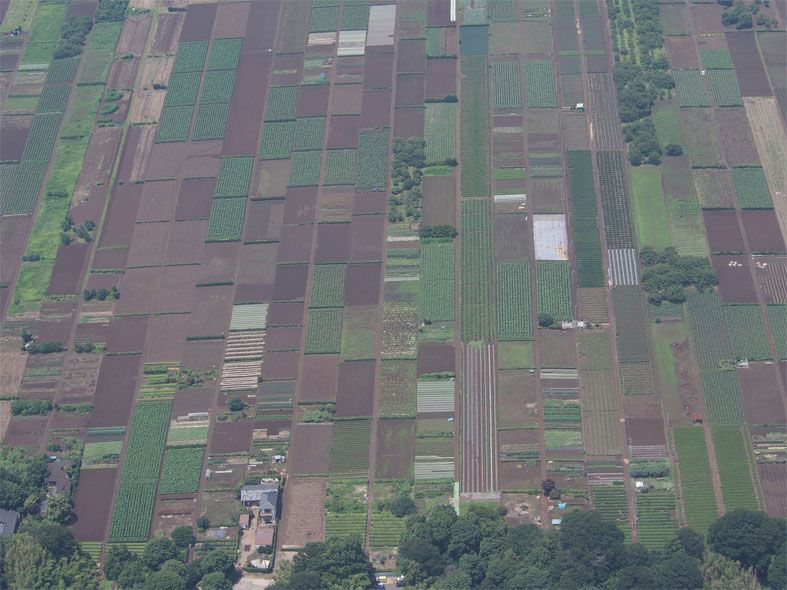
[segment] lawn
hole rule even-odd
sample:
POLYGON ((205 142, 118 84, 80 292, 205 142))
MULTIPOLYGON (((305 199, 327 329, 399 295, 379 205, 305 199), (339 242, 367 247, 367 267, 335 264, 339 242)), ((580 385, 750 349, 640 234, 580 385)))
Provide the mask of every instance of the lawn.
POLYGON ((498 343, 498 366, 500 370, 511 369, 526 369, 535 367, 534 354, 534 343, 521 341, 505 341, 498 343))
POLYGON ((662 189, 660 168, 650 166, 632 167, 631 172, 634 201, 635 218, 640 246, 651 246, 657 249, 662 249, 671 245, 669 230, 667 208, 662 189))

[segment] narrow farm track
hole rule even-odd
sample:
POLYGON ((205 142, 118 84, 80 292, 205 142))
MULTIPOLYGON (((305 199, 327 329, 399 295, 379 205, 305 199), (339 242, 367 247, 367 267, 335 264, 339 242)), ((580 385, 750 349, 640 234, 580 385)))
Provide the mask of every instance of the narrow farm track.
POLYGON ((463 344, 462 349, 462 413, 463 449, 462 478, 462 493, 481 493, 498 490, 497 449, 496 387, 495 375, 496 367, 495 349, 493 344, 485 343, 481 345, 463 344))

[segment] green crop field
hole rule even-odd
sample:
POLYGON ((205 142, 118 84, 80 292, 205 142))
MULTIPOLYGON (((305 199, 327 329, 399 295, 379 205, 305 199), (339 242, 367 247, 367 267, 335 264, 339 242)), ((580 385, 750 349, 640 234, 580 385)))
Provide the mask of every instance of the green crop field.
POLYGON ((555 77, 553 63, 549 60, 533 60, 525 62, 524 66, 526 97, 526 107, 557 107, 555 88, 555 77))
POLYGON ((247 196, 248 192, 253 162, 253 158, 249 156, 241 156, 237 157, 230 157, 221 159, 217 182, 215 192, 215 197, 234 197, 247 196))
POLYGON ((200 97, 199 104, 210 103, 229 103, 232 97, 236 73, 234 70, 224 70, 220 71, 210 71, 206 73, 200 97))
POLYGON ((693 335, 693 345, 700 368, 717 368, 722 360, 732 359, 732 354, 730 340, 726 325, 722 308, 718 293, 712 291, 704 293, 689 293, 687 299, 689 317, 693 335))
POLYGON ((742 106, 743 104, 741 93, 734 70, 708 70, 706 75, 711 96, 716 107, 721 107, 742 106))
POLYGON ((673 69, 672 72, 675 83, 679 101, 681 107, 705 107, 710 106, 710 100, 706 90, 704 78, 700 70, 686 69, 687 70, 673 69))
POLYGON ((742 209, 773 209, 773 205, 767 185, 765 176, 761 167, 733 167, 730 170, 738 206, 742 209))
POLYGON ((218 198, 213 200, 208 228, 205 242, 239 241, 241 237, 245 212, 246 198, 243 197, 239 198, 218 198))
POLYGON ((316 186, 319 182, 322 153, 321 151, 305 151, 303 152, 293 152, 292 155, 289 182, 288 186, 292 187, 311 186, 316 186))
POLYGON ((629 204, 630 199, 626 185, 626 168, 621 152, 603 151, 597 151, 597 161, 602 207, 604 217, 607 248, 634 248, 634 234, 629 204))
POLYGON ((718 514, 713 486, 709 484, 711 477, 710 463, 707 450, 704 432, 701 427, 675 427, 673 431, 678 458, 684 506, 687 524, 700 534, 706 534, 709 526, 718 518, 718 514))
POLYGON ((206 39, 197 41, 186 41, 179 44, 174 65, 172 71, 173 74, 188 72, 199 72, 203 71, 209 43, 206 39))
POLYGON ((325 531, 326 537, 334 537, 346 538, 354 536, 359 537, 363 542, 366 534, 367 516, 367 512, 358 512, 356 513, 329 513, 325 515, 325 531))
POLYGON ((627 540, 630 540, 631 532, 629 525, 628 506, 626 491, 625 487, 621 485, 605 485, 593 487, 593 509, 605 520, 613 523, 623 532, 627 540))
POLYGON ((55 59, 50 66, 48 72, 46 79, 46 83, 61 83, 72 82, 76 75, 81 57, 75 57, 55 59))
POLYGON ((456 157, 456 127, 457 105, 453 103, 431 103, 426 105, 425 122, 425 154, 428 162, 437 162, 456 157))
POLYGON ((705 401, 709 419, 712 424, 745 424, 745 418, 740 391, 734 370, 701 370, 700 374, 705 401))
POLYGON ((468 200, 461 203, 461 223, 462 241, 460 250, 461 262, 462 340, 469 341, 477 340, 492 341, 494 331, 494 253, 490 202, 486 200, 468 200))
POLYGON ((421 319, 429 321, 449 321, 455 319, 455 248, 453 243, 432 243, 428 242, 423 245, 423 259, 421 269, 421 319))
POLYGON ((192 140, 198 141, 202 140, 223 139, 225 134, 226 127, 229 114, 230 103, 222 104, 199 104, 192 134, 192 140))
POLYGON ((328 186, 337 185, 351 185, 355 183, 355 172, 356 150, 352 149, 335 149, 326 151, 326 167, 324 181, 324 185, 328 186))
POLYGON ((295 86, 274 87, 269 88, 265 117, 265 121, 288 120, 294 120, 296 117, 299 88, 295 86))
POLYGON ((767 316, 771 332, 773 335, 776 353, 779 359, 787 359, 787 305, 773 305, 769 304, 766 308, 767 316))
MULTIPOLYGON (((32 162, 23 161, 17 166, 13 189, 0 203, 4 215, 28 214, 33 212, 37 198, 41 190, 48 163, 44 161, 32 162)), ((4 187, 3 193, 11 189, 4 187)))
POLYGON ((369 538, 370 550, 377 550, 398 547, 401 535, 406 531, 405 518, 399 518, 388 512, 373 511, 371 515, 371 524, 369 538))
POLYGON ((460 161, 461 165, 461 196, 486 196, 490 194, 489 161, 489 139, 490 129, 488 95, 489 88, 486 58, 481 56, 462 57, 461 70, 462 78, 460 107, 461 111, 460 161))
POLYGON ((661 172, 659 167, 632 167, 631 173, 635 218, 640 246, 651 246, 658 249, 662 249, 671 245, 669 230, 667 205, 663 194, 661 172))
POLYGON ((85 444, 82 460, 83 465, 109 464, 118 462, 122 450, 123 440, 98 442, 85 444))
POLYGON ((492 102, 494 108, 517 108, 521 107, 521 96, 519 64, 516 60, 509 62, 497 62, 493 63, 491 68, 492 78, 492 94, 493 98, 492 102))
POLYGON ((536 265, 537 306, 538 314, 550 314, 555 321, 570 321, 573 316, 571 299, 570 268, 568 261, 537 260, 536 265))
POLYGON ((260 158, 265 160, 274 159, 282 159, 290 157, 296 123, 293 121, 269 121, 264 124, 260 149, 260 158))
MULTIPOLYGON (((488 54, 489 38, 489 27, 485 25, 481 26, 460 26, 460 51, 462 56, 485 56, 488 54)), ((470 12, 465 12, 465 19, 470 12)))
POLYGON ((341 349, 342 319, 342 310, 338 308, 313 309, 309 309, 307 324, 306 344, 304 354, 318 354, 325 353, 338 354, 341 349))
MULTIPOLYGON (((728 512, 740 508, 755 511, 759 509, 755 489, 750 475, 750 467, 744 438, 745 434, 740 427, 724 426, 713 426, 712 430, 713 440, 725 507, 728 512)), ((756 478, 756 469, 753 470, 756 478)))
POLYGON ((240 56, 243 39, 239 38, 222 38, 213 40, 207 65, 207 70, 233 70, 237 68, 240 56))
POLYGON ((730 209, 734 208, 734 202, 731 189, 729 188, 726 170, 720 169, 693 169, 692 173, 700 204, 703 209, 730 209))
POLYGON ((171 448, 166 451, 159 489, 159 494, 194 493, 199 490, 205 447, 188 447, 186 448, 171 448))
POLYGON ((681 125, 680 112, 678 107, 673 100, 657 100, 653 110, 653 120, 656 130, 657 136, 662 145, 673 143, 680 145, 686 150, 686 144, 681 125))
POLYGON ((684 125, 689 154, 694 167, 721 167, 723 163, 720 144, 711 109, 703 108, 681 108, 681 116, 684 125))
POLYGON ((617 334, 617 342, 619 359, 620 363, 648 363, 650 359, 647 328, 642 298, 642 292, 639 287, 631 286, 620 286, 612 289, 611 296, 617 334))
POLYGON ((771 359, 770 348, 766 337, 764 324, 759 306, 754 304, 751 305, 727 305, 723 306, 731 339, 733 355, 737 358, 756 360, 771 359))
POLYGON ((66 86, 45 86, 39 98, 36 109, 36 114, 49 113, 64 113, 67 104, 70 92, 70 87, 66 86))
POLYGON ((379 128, 377 129, 361 129, 359 139, 357 173, 356 178, 356 188, 365 189, 387 186, 388 178, 388 156, 389 128, 379 128))
POLYGON ((337 31, 338 7, 331 6, 329 7, 316 7, 312 8, 310 21, 309 32, 311 33, 337 31))
POLYGON ((637 540, 649 549, 661 549, 677 530, 677 521, 670 517, 671 512, 675 509, 675 498, 672 492, 651 491, 647 494, 636 494, 637 514, 637 540))
POLYGON ((13 184, 17 168, 17 164, 13 163, 0 163, 0 212, 4 208, 6 201, 11 193, 11 189, 13 184))
POLYGON ((121 479, 116 497, 111 525, 110 541, 143 541, 147 539, 151 522, 156 489, 171 411, 172 403, 159 401, 141 403, 136 406, 129 436, 121 479))
POLYGON ((389 360, 381 360, 378 378, 378 417, 410 417, 416 415, 417 367, 417 361, 411 360, 387 359, 389 360))
POLYGON ((189 72, 191 73, 173 74, 170 78, 168 86, 164 105, 165 107, 182 106, 191 106, 196 103, 201 80, 201 72, 189 72))
POLYGON ((193 106, 187 106, 183 107, 168 107, 163 109, 156 139, 156 143, 177 142, 185 142, 188 138, 193 112, 193 106))
POLYGON ((699 51, 703 67, 707 70, 715 70, 719 69, 726 70, 733 70, 733 65, 729 51, 726 49, 700 49, 699 51))
POLYGON ((331 452, 330 474, 331 478, 350 478, 367 477, 369 468, 369 451, 371 432, 371 420, 354 420, 352 421, 339 421, 334 424, 331 452))
POLYGON ((58 131, 62 116, 62 113, 55 113, 39 114, 34 117, 32 126, 21 158, 22 162, 45 161, 49 160, 57 139, 58 131))
POLYGON ((530 264, 528 260, 519 260, 521 261, 499 262, 497 268, 497 299, 498 321, 498 340, 529 340, 533 338, 532 301, 530 264))
POLYGON ((310 308, 321 308, 342 307, 343 303, 345 286, 345 274, 346 264, 315 264, 313 270, 311 288, 309 303, 310 308))
POLYGON ((543 416, 545 424, 550 428, 560 428, 562 424, 570 428, 576 428, 581 419, 580 405, 578 401, 569 401, 558 399, 543 399, 543 416))
POLYGON ((345 3, 342 9, 341 24, 341 31, 363 30, 368 28, 369 7, 366 5, 349 5, 345 3))
POLYGON ((294 151, 317 150, 322 150, 325 133, 326 121, 326 117, 322 116, 310 117, 298 118, 297 121, 292 149, 294 151))
POLYGON ((579 287, 601 287, 605 285, 606 279, 603 269, 597 206, 590 152, 586 150, 568 151, 566 159, 569 175, 569 182, 572 210, 572 224, 576 256, 577 274, 579 287))

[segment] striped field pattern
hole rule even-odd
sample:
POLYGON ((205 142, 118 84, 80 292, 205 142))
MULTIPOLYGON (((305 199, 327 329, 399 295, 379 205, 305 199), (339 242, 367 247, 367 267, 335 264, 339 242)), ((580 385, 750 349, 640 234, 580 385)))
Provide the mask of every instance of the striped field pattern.
POLYGON ((245 304, 233 306, 230 331, 259 330, 264 330, 266 327, 266 323, 268 304, 261 303, 259 304, 245 304))
POLYGON ((636 253, 633 248, 627 248, 625 249, 609 249, 609 271, 611 280, 613 286, 630 286, 637 285, 639 281, 637 266, 636 253))
POLYGON ((438 381, 418 381, 417 386, 417 413, 438 412, 454 412, 454 395, 455 385, 454 381, 446 380, 438 381))

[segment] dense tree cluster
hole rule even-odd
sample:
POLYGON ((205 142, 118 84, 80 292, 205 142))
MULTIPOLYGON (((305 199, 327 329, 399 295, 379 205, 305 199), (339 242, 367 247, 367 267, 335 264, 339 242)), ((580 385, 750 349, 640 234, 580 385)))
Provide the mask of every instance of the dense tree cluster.
MULTIPOLYGON (((500 507, 471 504, 460 518, 451 507, 442 505, 434 508, 425 516, 410 516, 399 547, 398 566, 406 587, 446 590, 485 589, 573 589, 577 588, 659 590, 699 589, 726 590, 731 588, 756 589, 768 583, 771 588, 783 588, 785 580, 785 520, 772 518, 762 513, 739 510, 722 517, 710 528, 708 548, 702 536, 687 528, 679 529, 660 551, 651 551, 639 544, 625 544, 622 531, 593 511, 573 511, 565 514, 560 529, 545 531, 532 524, 508 526, 500 513, 500 507)), ((359 589, 371 587, 372 565, 362 550, 360 540, 331 538, 322 543, 311 543, 277 571, 275 590, 303 590, 317 588, 340 588, 359 589)))
POLYGON ((61 27, 61 37, 56 48, 54 55, 55 58, 66 58, 81 55, 87 36, 91 30, 93 25, 91 17, 85 16, 69 16, 61 27))
POLYGON ((668 247, 659 253, 651 247, 647 246, 640 251, 640 260, 645 268, 642 274, 642 284, 648 294, 649 302, 656 304, 666 300, 675 303, 680 303, 686 300, 686 288, 692 286, 701 291, 707 290, 718 283, 717 275, 707 258, 701 257, 679 255, 674 247, 668 247))
POLYGON ((28 500, 37 505, 42 495, 45 491, 45 478, 47 474, 47 458, 43 455, 32 454, 19 448, 8 447, 0 450, 0 503, 0 508, 20 511, 24 509, 28 500))
POLYGON ((456 236, 457 232, 455 227, 447 224, 441 225, 421 225, 419 228, 419 238, 424 239, 452 239, 456 236))
POLYGON ((99 0, 95 13, 95 22, 120 22, 124 20, 129 1, 127 0, 99 0))
POLYGON ((46 354, 57 353, 65 351, 66 347, 60 342, 46 341, 39 343, 35 343, 31 341, 23 345, 22 349, 27 351, 30 354, 46 354))
POLYGON ((392 146, 393 159, 391 168, 392 172, 392 190, 389 199, 389 209, 388 218, 391 223, 396 223, 404 221, 420 222, 422 194, 420 186, 426 161, 425 154, 425 139, 418 137, 413 137, 406 139, 398 137, 393 139, 392 146))
POLYGON ((214 549, 205 555, 187 564, 188 548, 194 541, 193 531, 190 526, 183 525, 176 528, 172 533, 172 539, 160 532, 147 542, 141 556, 132 553, 123 545, 110 545, 103 564, 103 571, 107 579, 115 582, 122 588, 137 588, 149 590, 190 590, 198 587, 204 590, 230 590, 235 573, 233 558, 223 549, 214 549))
POLYGON ((14 400, 11 404, 11 415, 18 416, 47 415, 53 407, 49 401, 41 399, 21 399, 19 400, 14 400))

